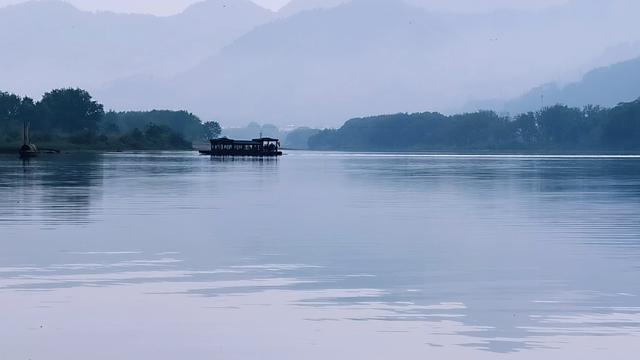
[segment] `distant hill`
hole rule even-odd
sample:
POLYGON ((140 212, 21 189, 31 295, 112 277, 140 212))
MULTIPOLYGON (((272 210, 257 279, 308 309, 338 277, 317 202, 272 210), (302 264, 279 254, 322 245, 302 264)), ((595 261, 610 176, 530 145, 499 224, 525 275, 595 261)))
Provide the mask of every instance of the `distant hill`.
POLYGON ((580 81, 563 86, 552 83, 535 88, 520 97, 508 102, 503 106, 503 110, 514 113, 540 109, 541 105, 566 104, 572 106, 581 106, 592 104, 610 107, 622 102, 635 100, 640 97, 640 58, 639 58, 597 69, 587 73, 580 81))
MULTIPOLYGON (((398 1, 388 0, 357 0, 350 3, 322 11, 302 12, 255 29, 195 68, 167 82, 156 79, 141 79, 137 89, 132 82, 113 85, 96 96, 117 107, 129 108, 136 105, 136 94, 145 93, 148 88, 155 95, 162 88, 166 92, 145 105, 152 108, 172 101, 171 108, 189 108, 206 118, 224 119, 225 124, 239 125, 247 123, 246 119, 283 125, 305 122, 321 123, 342 121, 346 116, 383 111, 391 107, 400 110, 414 107, 429 96, 442 102, 446 91, 431 87, 420 68, 435 70, 439 65, 434 60, 449 43, 458 43, 455 32, 451 30, 437 17, 398 1)), ((440 79, 445 80, 444 71, 440 79)))
POLYGON ((168 17, 81 11, 62 1, 43 1, 31 2, 0 8, 0 88, 34 96, 40 94, 46 89, 63 86, 96 87, 106 82, 143 73, 161 76, 169 76, 192 67, 251 29, 272 19, 274 14, 247 0, 208 0, 193 5, 180 14, 168 17))

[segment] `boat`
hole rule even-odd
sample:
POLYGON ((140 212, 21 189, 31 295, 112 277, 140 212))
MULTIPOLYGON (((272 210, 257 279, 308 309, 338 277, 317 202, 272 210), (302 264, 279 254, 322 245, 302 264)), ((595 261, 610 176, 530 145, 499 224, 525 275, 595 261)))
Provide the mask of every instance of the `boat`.
POLYGON ((19 150, 19 153, 20 157, 25 158, 29 158, 38 156, 41 153, 35 144, 30 144, 24 143, 19 150))
POLYGON ((210 150, 200 150, 200 154, 214 156, 239 156, 262 157, 275 157, 283 155, 282 151, 280 151, 280 143, 279 139, 264 137, 262 137, 250 140, 236 140, 223 137, 224 138, 212 139, 210 141, 211 146, 210 150))
POLYGON ((23 126, 23 144, 18 151, 21 158, 30 158, 38 156, 40 152, 37 146, 31 143, 30 138, 30 122, 24 119, 23 126))

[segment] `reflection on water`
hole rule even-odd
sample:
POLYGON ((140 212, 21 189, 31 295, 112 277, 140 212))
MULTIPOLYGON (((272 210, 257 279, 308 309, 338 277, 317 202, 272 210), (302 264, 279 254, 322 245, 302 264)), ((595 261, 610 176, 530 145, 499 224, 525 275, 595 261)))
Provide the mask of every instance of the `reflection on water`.
POLYGON ((100 196, 100 186, 102 181, 100 156, 96 154, 79 154, 70 159, 66 157, 60 158, 52 157, 50 162, 38 161, 34 159, 18 161, 14 159, 5 157, 0 164, 0 193, 2 197, 0 204, 0 221, 7 221, 14 218, 24 222, 31 221, 42 225, 54 222, 71 223, 80 223, 88 221, 91 209, 91 199, 100 196))
POLYGON ((95 348, 102 349, 99 359, 128 358, 137 353, 153 359, 194 358, 390 358, 459 357, 479 359, 501 357, 533 358, 602 357, 632 358, 640 331, 640 157, 462 156, 315 153, 294 152, 278 160, 251 161, 208 158, 180 152, 144 153, 87 153, 45 157, 23 163, 6 156, 0 162, 0 307, 10 309, 0 333, 0 358, 95 358, 95 348))

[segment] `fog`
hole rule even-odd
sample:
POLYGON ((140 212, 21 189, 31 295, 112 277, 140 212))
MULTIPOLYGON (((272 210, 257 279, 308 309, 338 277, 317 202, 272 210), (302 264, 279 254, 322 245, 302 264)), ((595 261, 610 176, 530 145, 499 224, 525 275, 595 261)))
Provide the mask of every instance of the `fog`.
MULTIPOLYGON (((189 6, 204 0, 69 0, 68 2, 82 10, 95 11, 109 11, 125 13, 132 13, 151 14, 163 16, 175 15, 189 6)), ((522 0, 518 1, 506 0, 411 0, 411 2, 435 10, 441 10, 467 12, 490 11, 500 9, 538 9, 568 1, 569 0, 522 0)), ((257 4, 265 8, 276 11, 289 4, 293 8, 313 8, 334 5, 348 1, 345 0, 252 0, 257 4)), ((29 0, 0 0, 0 6, 26 2, 29 0)))
POLYGON ((206 120, 216 119, 226 126, 243 126, 252 121, 281 125, 336 127, 351 117, 398 112, 473 110, 514 99, 541 85, 556 82, 563 84, 579 81, 589 71, 640 56, 640 28, 635 24, 640 2, 629 0, 470 1, 396 0, 295 0, 289 3, 262 1, 258 6, 246 0, 211 0, 183 9, 194 1, 76 1, 72 3, 82 9, 169 15, 163 17, 85 12, 57 2, 0 8, 0 44, 7 54, 0 58, 0 89, 37 97, 52 87, 77 86, 87 88, 108 108, 119 110, 141 110, 155 108, 186 109, 206 120), (21 41, 15 41, 15 34, 21 34, 21 41), (264 8, 277 9, 284 5, 278 13, 264 8))

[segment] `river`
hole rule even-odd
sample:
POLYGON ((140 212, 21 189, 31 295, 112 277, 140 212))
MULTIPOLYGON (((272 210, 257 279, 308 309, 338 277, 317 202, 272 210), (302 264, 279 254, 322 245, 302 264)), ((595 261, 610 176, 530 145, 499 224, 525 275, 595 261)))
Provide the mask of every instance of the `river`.
POLYGON ((0 359, 155 359, 456 359, 602 359, 633 359, 640 350, 640 156, 455 156, 451 155, 291 152, 279 159, 214 159, 187 152, 79 153, 43 156, 25 163, 12 156, 0 156, 0 359))

